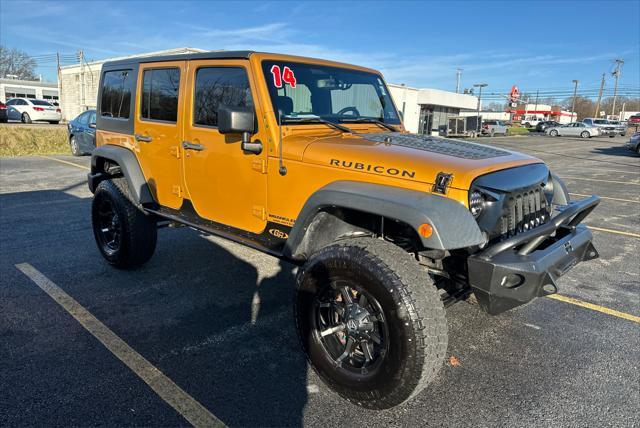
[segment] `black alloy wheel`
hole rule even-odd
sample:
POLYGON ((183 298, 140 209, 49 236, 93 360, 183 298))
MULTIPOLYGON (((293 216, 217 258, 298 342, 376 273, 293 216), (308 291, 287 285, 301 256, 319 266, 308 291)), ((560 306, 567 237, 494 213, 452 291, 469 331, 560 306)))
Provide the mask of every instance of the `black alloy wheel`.
POLYGON ((118 215, 114 208, 113 203, 111 199, 103 198, 98 203, 96 216, 97 224, 96 236, 99 244, 102 248, 102 251, 107 254, 114 254, 120 249, 123 230, 122 228, 122 224, 118 215))
POLYGON ((334 279, 331 284, 324 288, 318 295, 315 302, 314 333, 326 352, 335 364, 351 372, 356 377, 365 377, 379 368, 383 360, 389 351, 389 334, 384 315, 380 304, 374 297, 352 282, 342 279, 334 279))

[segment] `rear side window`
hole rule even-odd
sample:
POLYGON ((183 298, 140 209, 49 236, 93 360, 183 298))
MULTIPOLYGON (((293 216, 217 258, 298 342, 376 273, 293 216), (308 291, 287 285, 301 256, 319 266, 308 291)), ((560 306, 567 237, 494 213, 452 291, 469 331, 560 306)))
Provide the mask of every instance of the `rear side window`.
POLYGON ((178 100, 180 80, 180 70, 177 68, 163 68, 161 69, 148 69, 144 71, 143 76, 142 96, 141 105, 141 119, 147 119, 173 122, 177 122, 178 100))
POLYGON ((204 126, 218 126, 218 110, 221 105, 232 107, 245 107, 250 108, 254 106, 247 74, 244 68, 236 67, 206 67, 197 70, 196 75, 194 101, 194 124, 204 126))
POLYGON ((103 82, 101 104, 101 115, 105 117, 127 119, 130 117, 131 86, 131 70, 119 70, 117 71, 108 71, 104 73, 103 82))

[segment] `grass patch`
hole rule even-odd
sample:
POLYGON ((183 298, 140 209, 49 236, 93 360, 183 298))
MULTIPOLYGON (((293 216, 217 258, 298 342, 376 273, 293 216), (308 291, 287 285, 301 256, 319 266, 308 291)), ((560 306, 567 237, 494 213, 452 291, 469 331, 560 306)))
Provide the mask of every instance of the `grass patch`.
POLYGON ((11 125, 0 125, 0 157, 51 154, 70 154, 67 131, 65 127, 55 126, 24 126, 9 124, 11 125))
POLYGON ((529 133, 529 131, 527 128, 521 127, 510 127, 508 131, 509 135, 525 135, 529 133))

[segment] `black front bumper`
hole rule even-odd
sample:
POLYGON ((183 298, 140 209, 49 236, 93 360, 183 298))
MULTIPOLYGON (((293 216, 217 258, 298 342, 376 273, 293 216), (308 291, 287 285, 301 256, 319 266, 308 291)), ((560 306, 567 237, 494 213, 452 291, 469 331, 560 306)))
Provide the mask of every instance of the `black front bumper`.
POLYGON ((557 292, 556 279, 563 275, 579 262, 594 259, 600 256, 592 243, 592 234, 586 226, 578 224, 598 205, 600 200, 596 195, 565 205, 561 212, 544 225, 496 244, 468 258, 468 271, 469 283, 481 307, 489 313, 495 315, 531 301, 534 298, 557 292))

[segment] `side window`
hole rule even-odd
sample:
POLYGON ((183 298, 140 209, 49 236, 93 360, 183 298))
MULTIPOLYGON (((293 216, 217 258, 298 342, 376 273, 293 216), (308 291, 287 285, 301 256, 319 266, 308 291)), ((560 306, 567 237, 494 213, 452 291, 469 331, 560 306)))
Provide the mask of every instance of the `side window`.
POLYGON ((128 119, 130 115, 131 87, 131 70, 119 70, 117 71, 108 71, 104 73, 103 82, 100 114, 105 117, 128 119))
POLYGON ((88 125, 89 112, 85 112, 78 117, 78 122, 83 125, 88 125))
POLYGON ((146 69, 143 74, 141 107, 141 119, 147 119, 173 122, 177 122, 178 100, 180 80, 180 70, 177 68, 162 68, 160 69, 146 69))
POLYGON ((196 75, 194 92, 194 113, 193 124, 198 125, 215 127, 218 123, 218 111, 220 104, 232 107, 246 107, 250 108, 254 106, 248 79, 245 69, 240 67, 205 67, 197 70, 196 75))

